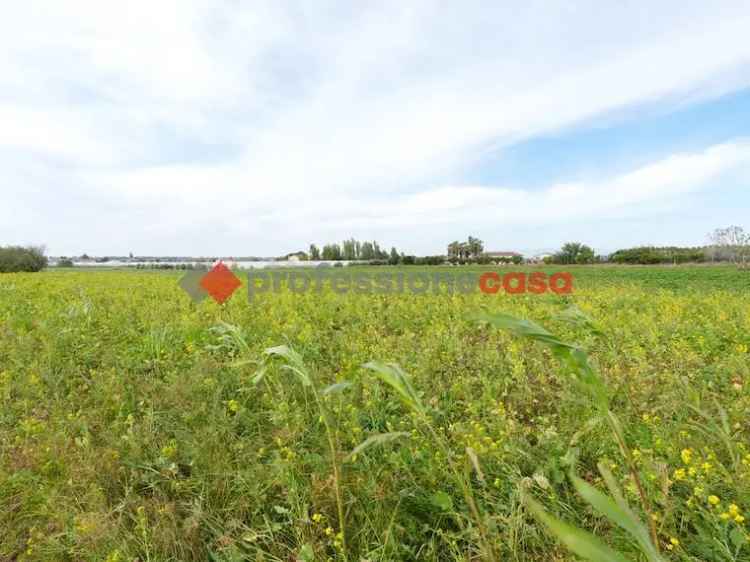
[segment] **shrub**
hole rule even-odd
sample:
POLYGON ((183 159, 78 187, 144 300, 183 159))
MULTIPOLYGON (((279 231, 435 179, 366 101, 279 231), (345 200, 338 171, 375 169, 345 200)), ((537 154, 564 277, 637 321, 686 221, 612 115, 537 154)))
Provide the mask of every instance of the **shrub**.
POLYGON ((615 252, 609 257, 609 261, 614 263, 629 264, 638 264, 647 265, 681 263, 700 263, 705 261, 705 251, 701 248, 659 247, 635 247, 637 248, 622 249, 615 252))
POLYGON ((25 272, 36 272, 41 270, 47 266, 47 260, 42 247, 36 247, 30 246, 26 247, 16 246, 7 246, 5 247, 0 247, 0 273, 25 272))
POLYGON ((437 255, 439 256, 432 256, 416 257, 414 261, 414 265, 426 265, 430 266, 439 265, 443 265, 445 262, 445 256, 437 255))
MULTIPOLYGON (((567 265, 576 264, 590 264, 595 262, 596 258, 594 250, 590 247, 579 242, 571 242, 565 244, 560 251, 554 254, 548 262, 551 263, 567 265)), ((545 257, 545 264, 547 262, 545 257)))

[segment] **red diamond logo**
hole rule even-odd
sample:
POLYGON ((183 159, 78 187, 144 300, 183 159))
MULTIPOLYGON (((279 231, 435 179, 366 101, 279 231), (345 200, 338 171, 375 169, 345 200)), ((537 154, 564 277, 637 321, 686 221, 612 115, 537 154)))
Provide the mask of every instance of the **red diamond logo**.
POLYGON ((214 300, 221 304, 231 297, 234 291, 241 286, 241 282, 235 274, 220 261, 205 275, 201 279, 200 284, 214 300))

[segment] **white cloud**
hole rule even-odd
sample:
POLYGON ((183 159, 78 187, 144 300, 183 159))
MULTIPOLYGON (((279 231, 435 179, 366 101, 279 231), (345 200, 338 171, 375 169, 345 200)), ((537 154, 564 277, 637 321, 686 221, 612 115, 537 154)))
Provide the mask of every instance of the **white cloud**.
POLYGON ((75 234, 37 193, 48 191, 47 201, 79 201, 72 214, 129 217, 124 226, 113 231, 111 219, 91 220, 100 252, 121 252, 139 232, 170 237, 176 254, 205 243, 198 226, 221 220, 234 224, 220 244, 248 235, 264 242, 272 253, 287 247, 264 233, 279 229, 304 241, 347 234, 346 229, 369 232, 410 223, 470 225, 477 215, 484 219, 555 221, 560 215, 624 211, 657 196, 661 200, 698 189, 721 171, 736 168, 748 149, 743 141, 721 145, 699 154, 679 155, 624 176, 537 191, 463 185, 462 170, 516 142, 645 103, 678 103, 748 87, 750 10, 745 2, 724 3, 721 10, 701 2, 621 3, 462 3, 461 8, 437 1, 387 2, 363 10, 346 3, 215 2, 206 0, 136 1, 121 4, 87 1, 21 3, 7 9, 0 26, 0 183, 10 194, 0 233, 36 234, 22 225, 41 215, 50 218, 35 230, 58 252, 78 251, 92 234, 75 234))
POLYGON ((506 226, 516 226, 531 223, 546 224, 607 216, 614 212, 621 216, 634 212, 642 212, 643 207, 715 187, 713 181, 725 175, 750 166, 750 141, 744 140, 714 146, 697 153, 678 154, 621 175, 590 183, 555 184, 543 189, 528 190, 495 186, 479 186, 471 185, 445 186, 405 196, 397 196, 387 201, 350 198, 342 201, 343 205, 328 209, 321 206, 301 207, 291 214, 298 221, 313 220, 315 216, 323 217, 330 226, 337 225, 343 233, 359 224, 375 224, 385 227, 418 227, 426 225, 470 225, 474 228, 500 221, 506 226))

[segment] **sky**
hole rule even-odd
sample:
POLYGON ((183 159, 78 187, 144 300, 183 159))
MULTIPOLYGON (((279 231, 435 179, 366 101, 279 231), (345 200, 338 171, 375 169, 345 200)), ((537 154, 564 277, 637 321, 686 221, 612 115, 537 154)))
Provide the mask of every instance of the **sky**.
POLYGON ((448 242, 474 236, 484 240, 486 250, 549 251, 569 241, 582 241, 602 252, 639 245, 703 245, 710 230, 735 224, 750 229, 750 2, 743 1, 555 1, 502 2, 385 1, 376 3, 207 0, 29 1, 7 4, 0 19, 0 244, 44 244, 49 255, 278 255, 348 238, 369 239, 419 255, 443 253, 448 242))

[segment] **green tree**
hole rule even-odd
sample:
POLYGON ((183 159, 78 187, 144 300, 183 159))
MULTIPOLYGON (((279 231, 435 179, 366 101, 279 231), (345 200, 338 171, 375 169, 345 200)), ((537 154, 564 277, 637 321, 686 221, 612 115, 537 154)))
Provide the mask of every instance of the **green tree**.
POLYGON ((469 252, 470 256, 475 258, 480 256, 484 250, 484 245, 482 240, 469 236, 466 244, 469 252))
POLYGON ((8 246, 6 247, 0 247, 0 273, 27 272, 37 272, 45 268, 48 262, 47 258, 44 254, 44 248, 31 246, 24 247, 20 246, 8 246))
POLYGON ((396 248, 392 246, 390 253, 389 260, 389 264, 392 265, 397 265, 400 261, 400 257, 398 252, 396 248))
POLYGON ((320 250, 315 244, 311 244, 309 248, 309 253, 310 259, 315 261, 320 260, 321 257, 320 250))
POLYGON ((337 244, 328 244, 323 246, 322 257, 325 260, 329 260, 338 261, 342 259, 342 254, 341 247, 337 244))
POLYGON ((576 264, 590 264, 595 262, 596 256, 594 250, 588 246, 583 245, 580 250, 576 258, 576 264))
POLYGON ((448 245, 447 250, 447 254, 449 258, 458 258, 460 250, 460 243, 457 241, 453 241, 448 245))
POLYGON ((362 243, 360 259, 364 260, 368 260, 375 259, 374 248, 371 242, 362 243))
POLYGON ((593 263, 595 260, 595 254, 592 248, 584 244, 577 242, 569 242, 564 245, 560 251, 554 257, 553 262, 566 265, 577 264, 584 264, 593 263))
POLYGON ((723 256, 728 260, 738 264, 745 264, 750 256, 750 233, 746 233, 742 227, 738 226, 731 226, 729 227, 716 230, 708 236, 714 247, 719 250, 719 255, 723 256))
POLYGON ((352 238, 342 242, 342 251, 343 259, 348 260, 356 260, 358 256, 357 253, 357 245, 355 240, 352 238))
POLYGON ((449 259, 460 259, 479 258, 484 251, 484 245, 483 241, 470 235, 466 242, 452 241, 447 247, 447 255, 449 259))
POLYGON ((373 250, 375 258, 376 259, 380 260, 389 258, 387 252, 383 251, 380 247, 377 241, 373 241, 373 250))

